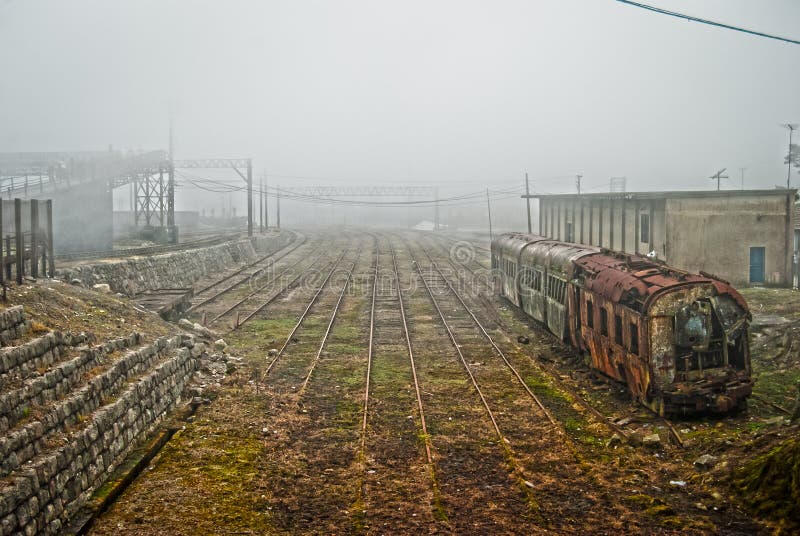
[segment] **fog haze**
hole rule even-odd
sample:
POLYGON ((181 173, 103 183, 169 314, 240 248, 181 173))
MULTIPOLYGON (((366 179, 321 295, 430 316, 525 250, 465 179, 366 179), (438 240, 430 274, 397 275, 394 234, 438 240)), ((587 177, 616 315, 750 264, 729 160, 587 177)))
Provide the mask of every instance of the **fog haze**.
MULTIPOLYGON (((169 106, 175 114, 175 157, 253 157, 258 174, 315 178, 293 180, 303 184, 343 181, 388 184, 459 184, 468 189, 516 187, 528 170, 535 192, 574 192, 574 174, 583 173, 584 191, 603 191, 612 176, 626 176, 628 190, 715 188, 708 176, 725 166, 732 177, 721 186, 739 189, 740 167, 745 167, 745 187, 770 188, 786 180, 787 131, 779 124, 800 121, 800 47, 653 13, 610 0, 401 2, 109 1, 3 1, 0 7, 0 151, 131 149, 167 149, 169 106)), ((659 0, 657 6, 796 39, 800 38, 800 3, 789 0, 708 0, 702 2, 659 0)))

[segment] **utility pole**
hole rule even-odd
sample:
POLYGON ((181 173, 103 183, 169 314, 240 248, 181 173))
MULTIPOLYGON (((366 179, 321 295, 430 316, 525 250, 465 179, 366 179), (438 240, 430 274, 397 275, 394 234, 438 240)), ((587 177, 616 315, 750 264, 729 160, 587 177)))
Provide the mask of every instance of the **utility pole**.
POLYGON ((794 130, 798 130, 798 124, 787 123, 787 124, 782 125, 789 129, 789 151, 787 157, 787 191, 790 187, 790 182, 792 159, 792 137, 794 130))
POLYGON ((276 216, 276 226, 279 231, 281 227, 280 220, 280 200, 281 196, 280 194, 281 190, 280 189, 280 185, 277 186, 276 195, 276 201, 277 205, 276 216))
POLYGON ((741 179, 741 190, 744 190, 744 171, 748 168, 744 167, 740 167, 741 179))
POLYGON ((253 210, 252 187, 252 160, 248 158, 247 163, 247 175, 246 179, 247 183, 247 205, 248 237, 252 237, 253 233, 253 210))
POLYGON ((437 186, 435 189, 435 224, 434 228, 436 232, 440 230, 439 209, 439 191, 437 186))
POLYGON ((527 226, 528 234, 532 234, 531 219, 530 197, 528 173, 526 171, 525 176, 526 202, 527 214, 527 226))
POLYGON ((264 226, 269 232, 269 178, 267 177, 267 173, 265 170, 264 175, 264 226))
POLYGON ((263 179, 261 179, 259 187, 259 202, 260 220, 259 218, 260 226, 260 233, 263 234, 264 230, 264 213, 263 209, 264 205, 263 201, 264 199, 264 192, 263 179))
POLYGON ((491 209, 489 193, 489 189, 487 187, 486 189, 487 207, 488 211, 489 231, 490 238, 490 242, 493 240, 492 225, 491 209))
POLYGON ((580 194, 581 192, 581 180, 583 175, 579 174, 577 174, 576 177, 576 182, 577 194, 580 194))
POLYGON ((730 177, 726 175, 722 175, 722 173, 728 168, 723 168, 709 178, 718 180, 717 181, 717 191, 721 190, 720 189, 720 179, 723 178, 728 178, 730 177))

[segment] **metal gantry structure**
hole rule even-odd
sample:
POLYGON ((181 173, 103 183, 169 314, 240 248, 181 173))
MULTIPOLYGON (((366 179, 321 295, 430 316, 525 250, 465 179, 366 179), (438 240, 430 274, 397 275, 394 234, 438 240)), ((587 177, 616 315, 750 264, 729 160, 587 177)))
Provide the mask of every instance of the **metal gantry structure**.
POLYGON ((141 225, 165 227, 174 241, 177 237, 175 230, 175 168, 200 169, 232 169, 245 181, 247 190, 248 218, 248 236, 252 236, 253 228, 252 184, 252 158, 220 159, 192 159, 172 160, 169 154, 163 151, 155 151, 140 153, 123 153, 119 151, 99 151, 95 152, 53 153, 0 153, 0 198, 26 197, 64 190, 85 184, 97 184, 110 189, 130 185, 134 212, 134 225, 141 225))
MULTIPOLYGON (((245 181, 247 192, 247 222, 248 236, 253 236, 253 200, 252 177, 252 158, 226 159, 219 159, 185 159, 172 161, 172 168, 199 169, 231 169, 245 181), (244 173, 240 170, 245 169, 244 173)), ((174 201, 174 179, 172 182, 173 194, 169 197, 174 201)))

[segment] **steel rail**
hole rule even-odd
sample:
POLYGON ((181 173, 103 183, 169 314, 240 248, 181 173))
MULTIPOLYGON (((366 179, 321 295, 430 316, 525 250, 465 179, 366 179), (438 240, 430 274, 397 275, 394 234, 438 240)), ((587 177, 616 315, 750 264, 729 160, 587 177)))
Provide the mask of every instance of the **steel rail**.
POLYGON ((366 434, 368 419, 369 397, 371 381, 371 374, 374 343, 375 309, 379 268, 379 260, 380 250, 376 239, 375 267, 374 270, 371 300, 368 345, 367 365, 364 394, 363 415, 361 429, 360 454, 360 460, 364 465, 366 446, 366 434))
POLYGON ((309 302, 305 309, 301 314, 297 322, 289 334, 279 350, 264 372, 262 377, 268 376, 274 366, 281 357, 310 310, 316 302, 319 296, 336 270, 339 264, 347 252, 346 247, 334 262, 333 266, 321 284, 319 288, 309 302))
POLYGON ((331 332, 334 323, 342 303, 343 299, 352 279, 352 275, 356 265, 361 255, 362 247, 359 247, 355 259, 351 264, 350 268, 347 272, 347 276, 332 312, 324 334, 322 338, 319 346, 303 382, 298 390, 298 397, 302 396, 320 359, 321 354, 326 344, 331 332))
POLYGON ((482 403, 491 422, 498 439, 498 442, 506 454, 507 460, 518 478, 523 489, 530 494, 530 488, 521 465, 517 460, 512 447, 500 429, 495 416, 489 405, 487 400, 476 379, 469 367, 463 354, 460 346, 436 299, 425 277, 409 246, 409 254, 417 273, 422 281, 425 288, 448 336, 460 360, 462 365, 468 376, 482 403))
POLYGON ((499 347, 473 312, 467 305, 459 293, 454 288, 425 248, 420 246, 423 252, 451 292, 458 300, 466 313, 472 318, 473 322, 490 344, 530 397, 541 410, 552 425, 558 426, 555 420, 540 400, 532 391, 515 368, 510 362, 504 353, 499 347))
MULTIPOLYGON (((286 274, 296 266, 307 259, 301 258, 270 279, 269 281, 235 303, 209 321, 209 324, 213 324, 221 318, 240 306, 246 301, 274 283, 286 274)), ((269 299, 246 317, 245 321, 249 320, 256 313, 260 311, 275 299, 279 295, 287 290, 303 276, 305 272, 301 272, 281 289, 277 294, 269 299)), ((304 270, 306 271, 314 267, 325 255, 321 255, 304 270)))
POLYGON ((407 317, 403 300, 402 286, 399 274, 395 250, 390 240, 389 244, 392 260, 392 267, 397 287, 398 297, 404 336, 406 343, 414 385, 416 399, 420 420, 420 425, 423 433, 427 464, 428 465, 434 496, 434 502, 439 505, 441 498, 441 491, 438 482, 434 460, 432 444, 431 438, 428 432, 426 419, 417 372, 413 349, 408 326, 407 317))
MULTIPOLYGON (((245 318, 240 320, 231 331, 231 332, 236 330, 254 317, 273 302, 280 296, 287 291, 295 287, 305 274, 305 271, 297 274, 292 280, 275 292, 266 300, 262 303, 254 310, 248 314, 245 318)), ((309 266, 306 271, 310 269, 320 261, 323 257, 322 255, 309 266)), ((214 318, 209 324, 213 323, 226 313, 223 313, 214 318)))
MULTIPOLYGON (((193 305, 185 313, 189 313, 215 300, 221 296, 227 293, 268 268, 270 266, 265 266, 242 278, 209 297, 193 305)), ((259 259, 254 262, 242 267, 232 274, 227 275, 216 282, 198 291, 198 294, 210 289, 241 274, 245 270, 271 259, 278 252, 276 251, 259 259)), ((306 242, 305 236, 302 241, 287 251, 283 252, 276 258, 271 260, 275 262, 285 257, 300 247, 306 242)))
MULTIPOLYGON (((512 342, 512 344, 516 349, 529 357, 533 366, 541 370, 557 384, 559 388, 569 393, 578 404, 593 415, 597 421, 613 432, 618 434, 628 442, 630 438, 630 434, 612 422, 608 420, 608 417, 601 412, 587 401, 572 388, 560 379, 557 374, 552 368, 545 364, 535 360, 517 344, 512 342)), ((508 334, 512 334, 513 331, 506 322, 494 309, 494 307, 486 296, 479 295, 475 295, 492 313, 492 315, 502 330, 508 334)), ((477 276, 476 270, 468 266, 463 265, 473 276, 477 276)), ((545 330, 544 332, 548 337, 555 338, 551 333, 545 330)), ((450 260, 451 266, 455 267, 450 260)), ((557 341, 562 345, 561 341, 557 341)))
MULTIPOLYGON (((251 263, 241 267, 234 272, 196 291, 197 294, 207 291, 222 283, 228 279, 237 275, 243 271, 260 263, 272 256, 293 245, 297 239, 296 233, 291 242, 282 248, 265 256, 262 257, 251 263)), ((302 236, 301 242, 294 248, 290 252, 306 242, 307 238, 306 234, 302 236)))

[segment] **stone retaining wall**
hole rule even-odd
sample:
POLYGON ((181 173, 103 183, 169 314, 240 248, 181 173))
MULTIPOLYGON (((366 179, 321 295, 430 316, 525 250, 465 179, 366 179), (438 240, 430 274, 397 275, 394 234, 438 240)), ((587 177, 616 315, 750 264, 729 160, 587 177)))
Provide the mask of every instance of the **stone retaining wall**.
POLYGON ((30 328, 30 321, 25 319, 23 308, 22 306, 14 306, 6 309, 0 312, 0 345, 5 346, 15 339, 22 337, 30 328))
POLYGON ((55 534, 61 532, 90 497, 92 492, 107 479, 114 466, 122 461, 129 450, 137 446, 163 417, 180 399, 183 389, 197 367, 197 358, 205 352, 205 346, 183 335, 169 339, 161 338, 149 346, 128 353, 108 370, 61 403, 43 419, 27 425, 18 432, 23 439, 16 440, 13 451, 7 444, 15 439, 5 437, 0 459, 16 456, 18 465, 0 486, 0 535, 5 536, 15 533, 36 534, 55 534), (67 434, 67 439, 42 444, 30 451, 31 445, 46 434, 45 428, 56 427, 63 431, 78 426, 82 428, 67 434), (27 464, 19 460, 28 458, 27 464))
POLYGON ((76 334, 51 331, 44 335, 21 345, 12 347, 0 348, 0 389, 11 381, 17 379, 22 379, 35 375, 37 371, 45 369, 61 358, 71 348, 90 341, 91 337, 84 333, 76 334))
MULTIPOLYGON (((115 339, 93 348, 85 347, 79 348, 79 355, 58 365, 41 375, 27 381, 20 387, 0 395, 0 433, 5 432, 30 413, 32 405, 42 406, 65 395, 81 382, 84 374, 101 364, 111 352, 125 349, 139 344, 141 338, 138 333, 132 333, 129 337, 115 339)), ((48 341, 55 340, 54 332, 33 342, 44 340, 48 341)), ((0 457, 6 454, 0 446, 0 457)), ((41 348, 46 346, 41 344, 30 346, 41 348)), ((47 350, 48 354, 52 355, 52 350, 47 350)), ((0 476, 5 472, 0 469, 0 476)))
POLYGON ((283 231, 260 235, 256 235, 251 239, 240 239, 209 247, 151 256, 83 264, 70 268, 58 270, 57 274, 66 281, 80 280, 82 284, 89 286, 100 283, 108 283, 113 291, 132 296, 144 291, 165 288, 189 287, 200 278, 220 271, 234 264, 255 260, 258 256, 275 251, 285 246, 295 238, 295 233, 283 231))

